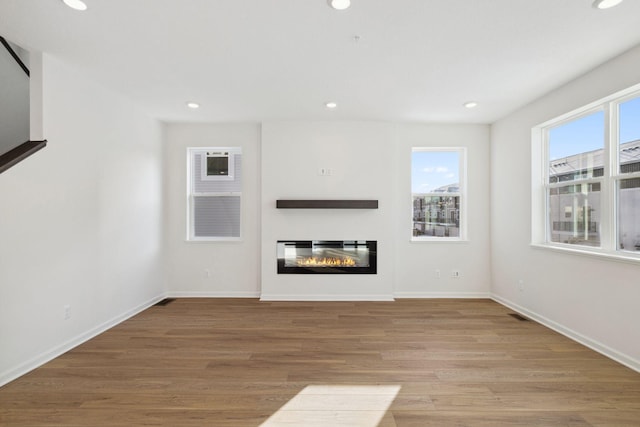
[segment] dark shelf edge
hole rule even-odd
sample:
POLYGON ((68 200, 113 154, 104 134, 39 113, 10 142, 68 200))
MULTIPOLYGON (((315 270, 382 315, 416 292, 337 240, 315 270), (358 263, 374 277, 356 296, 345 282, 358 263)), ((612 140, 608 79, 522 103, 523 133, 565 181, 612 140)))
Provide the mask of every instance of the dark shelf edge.
POLYGON ((46 146, 47 140, 41 141, 28 141, 22 144, 2 155, 0 155, 0 173, 1 173, 20 162, 46 146))
POLYGON ((378 209, 378 200, 276 200, 276 208, 281 209, 378 209))

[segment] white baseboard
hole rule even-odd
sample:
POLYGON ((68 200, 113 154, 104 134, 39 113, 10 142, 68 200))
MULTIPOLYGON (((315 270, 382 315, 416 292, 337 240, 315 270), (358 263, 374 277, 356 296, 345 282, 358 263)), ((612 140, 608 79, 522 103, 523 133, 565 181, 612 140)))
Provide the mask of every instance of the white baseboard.
POLYGON ((167 297, 170 298, 260 298, 260 291, 171 291, 173 292, 168 292, 167 297))
POLYGON ((554 321, 527 309, 511 301, 494 294, 490 297, 495 301, 518 312, 571 339, 619 363, 628 367, 636 372, 640 372, 640 361, 628 355, 621 353, 616 350, 611 348, 606 345, 581 334, 554 321))
POLYGON ((376 294, 372 295, 338 295, 332 294, 324 295, 320 294, 314 295, 270 294, 263 294, 259 297, 261 301, 393 301, 394 299, 392 295, 385 295, 387 294, 379 295, 376 294))
POLYGON ((0 374, 0 387, 37 368, 70 350, 102 333, 148 308, 165 298, 165 295, 159 295, 87 331, 37 356, 32 358, 13 368, 0 374))
POLYGON ((490 293, 486 292, 395 292, 393 296, 397 299, 409 298, 422 299, 436 299, 440 298, 463 299, 486 299, 491 298, 490 293))

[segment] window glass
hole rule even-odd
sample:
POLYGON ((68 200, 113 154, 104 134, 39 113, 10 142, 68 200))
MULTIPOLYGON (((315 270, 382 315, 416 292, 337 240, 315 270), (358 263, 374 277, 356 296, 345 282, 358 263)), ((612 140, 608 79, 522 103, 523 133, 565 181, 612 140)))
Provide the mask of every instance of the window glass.
POLYGON ((601 206, 600 183, 583 183, 551 188, 549 192, 549 213, 550 241, 558 243, 576 244, 590 246, 600 246, 600 218, 601 206))
POLYGON ((627 173, 640 172, 640 96, 619 104, 619 155, 620 173, 627 173))
POLYGON ((446 192, 450 186, 459 186, 460 176, 459 166, 460 162, 460 155, 458 151, 414 151, 412 157, 412 193, 446 192))
POLYGON ((459 149, 438 149, 414 148, 412 155, 412 201, 413 205, 412 234, 414 238, 462 238, 461 229, 462 171, 460 170, 463 151, 459 149))
POLYGON ((460 237, 460 220, 459 216, 460 206, 460 196, 418 196, 414 195, 413 202, 414 209, 413 228, 413 233, 414 237, 420 236, 443 237, 460 237))
POLYGON ((604 176, 605 152, 605 132, 604 111, 598 111, 549 129, 548 138, 549 161, 548 166, 548 181, 550 185, 547 190, 548 228, 550 242, 600 247, 601 242, 600 236, 601 204, 601 183, 593 180, 604 176), (573 182, 578 180, 583 182, 567 185, 557 185, 566 182, 573 182))
POLYGON ((549 158, 549 182, 553 183, 577 180, 603 176, 605 131, 604 112, 599 111, 550 129, 548 142, 549 158))
POLYGON ((640 178, 635 178, 631 179, 624 179, 620 181, 618 192, 618 222, 619 244, 619 249, 627 251, 640 251, 640 178))

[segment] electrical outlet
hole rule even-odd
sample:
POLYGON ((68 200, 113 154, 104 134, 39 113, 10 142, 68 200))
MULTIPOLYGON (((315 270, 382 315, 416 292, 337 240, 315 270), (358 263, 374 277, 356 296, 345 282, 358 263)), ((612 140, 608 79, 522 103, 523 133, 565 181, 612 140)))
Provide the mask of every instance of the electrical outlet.
POLYGON ((438 279, 442 278, 441 277, 441 271, 438 269, 436 269, 435 272, 435 277, 438 279))
POLYGON ((324 168, 319 168, 318 173, 318 175, 323 176, 330 176, 332 175, 332 171, 330 168, 326 168, 322 167, 324 168))
POLYGON ((66 305, 63 307, 64 311, 64 320, 69 320, 71 317, 71 307, 70 305, 66 305))
POLYGON ((457 279, 461 276, 461 274, 459 270, 453 270, 451 276, 452 278, 457 279))
POLYGON ((211 276, 211 270, 209 269, 205 269, 204 272, 204 277, 206 278, 210 278, 211 276))
POLYGON ((523 292, 525 288, 525 285, 524 280, 520 279, 518 281, 518 290, 521 292, 523 292))

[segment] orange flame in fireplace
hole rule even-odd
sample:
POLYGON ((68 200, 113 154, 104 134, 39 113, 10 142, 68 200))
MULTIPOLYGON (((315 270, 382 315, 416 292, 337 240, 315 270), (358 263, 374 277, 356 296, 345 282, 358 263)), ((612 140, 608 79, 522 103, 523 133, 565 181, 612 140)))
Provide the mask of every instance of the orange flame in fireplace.
POLYGON ((354 259, 350 257, 340 258, 322 257, 324 258, 314 257, 306 257, 308 258, 297 259, 297 266, 310 266, 327 267, 331 266, 348 267, 353 267, 357 265, 354 259))

